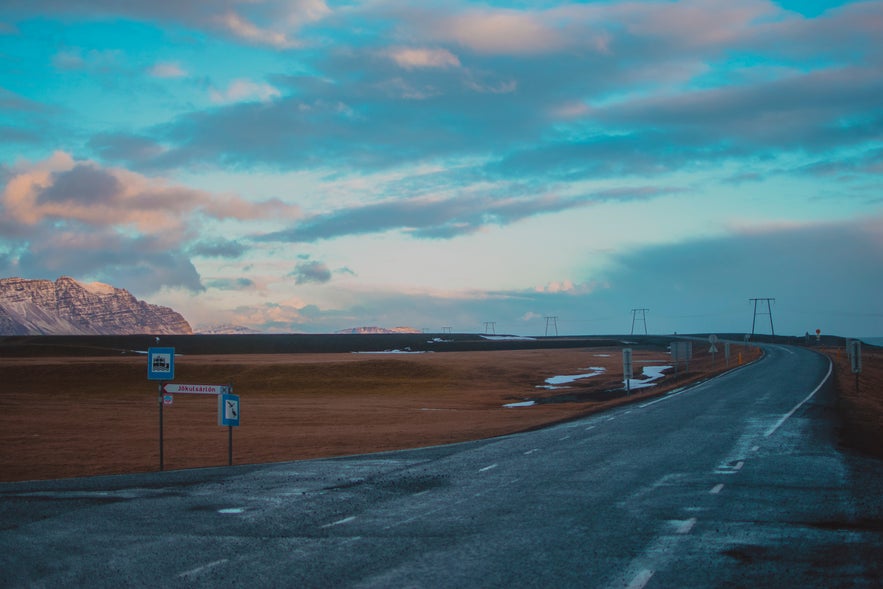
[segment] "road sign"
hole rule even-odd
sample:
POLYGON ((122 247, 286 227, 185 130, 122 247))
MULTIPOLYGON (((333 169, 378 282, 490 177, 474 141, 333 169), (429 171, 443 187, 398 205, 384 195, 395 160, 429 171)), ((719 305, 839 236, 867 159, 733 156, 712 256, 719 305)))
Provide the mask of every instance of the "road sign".
POLYGON ((633 378, 633 372, 632 349, 622 349, 623 359, 623 370, 624 378, 629 379, 633 378))
POLYGON ((171 395, 164 395, 163 398, 163 404, 167 406, 169 406, 173 404, 173 396, 171 395))
POLYGON ((854 340, 850 342, 850 357, 852 373, 856 374, 860 374, 862 371, 861 344, 861 340, 854 340))
POLYGON ((222 394, 218 396, 219 407, 218 405, 218 425, 225 426, 240 426, 240 411, 239 396, 231 394, 222 394))
POLYGON ((175 352, 174 348, 148 348, 148 380, 174 380, 174 362, 175 352))
POLYGON ((202 394, 219 395, 229 393, 229 387, 225 385, 186 384, 167 383, 163 385, 163 392, 169 394, 202 394))

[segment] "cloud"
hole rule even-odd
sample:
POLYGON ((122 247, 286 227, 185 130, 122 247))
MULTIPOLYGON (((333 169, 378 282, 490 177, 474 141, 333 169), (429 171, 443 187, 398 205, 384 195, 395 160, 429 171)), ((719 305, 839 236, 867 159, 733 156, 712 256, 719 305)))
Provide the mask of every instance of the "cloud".
POLYGON ((231 82, 227 89, 223 91, 219 91, 215 89, 210 89, 210 95, 213 102, 220 103, 238 102, 252 100, 256 100, 262 102, 268 101, 281 95, 280 91, 276 88, 268 84, 262 83, 258 83, 245 79, 238 79, 231 82))
POLYGON ((505 198, 484 194, 469 194, 447 198, 423 197, 388 201, 352 207, 305 218, 290 229, 261 236, 256 239, 263 241, 310 242, 344 236, 402 230, 417 238, 448 238, 476 232, 485 227, 509 225, 522 219, 538 215, 554 213, 612 200, 620 201, 651 198, 671 191, 671 189, 651 187, 626 187, 577 196, 549 195, 505 198))
POLYGON ((144 136, 122 133, 99 133, 90 138, 87 144, 89 148, 99 154, 105 161, 126 163, 132 165, 148 165, 158 159, 166 152, 165 148, 155 141, 144 136))
POLYGON ((55 68, 61 70, 86 70, 93 73, 106 74, 121 71, 124 66, 124 60, 122 52, 118 50, 98 50, 92 49, 85 51, 79 48, 71 48, 57 52, 52 61, 55 68))
POLYGON ((6 257, 2 270, 10 275, 45 277, 61 273, 104 281, 140 292, 151 293, 165 286, 202 291, 201 279, 189 256, 234 258, 245 254, 245 245, 231 240, 201 240, 190 243, 204 219, 246 221, 283 218, 299 214, 296 208, 276 200, 253 202, 234 195, 219 195, 184 187, 116 168, 105 168, 91 161, 76 161, 68 153, 58 152, 51 157, 34 163, 22 163, 5 172, 6 182, 0 197, 0 246, 13 253, 6 257))
POLYGON ((317 261, 305 261, 297 264, 296 268, 290 275, 295 278, 295 283, 300 285, 312 283, 323 284, 331 281, 331 272, 325 263, 317 261))
POLYGON ((148 74, 154 77, 161 78, 179 78, 187 76, 187 72, 177 63, 171 62, 163 62, 155 64, 148 69, 148 74))
POLYGON ((202 240, 191 245, 188 251, 191 255, 205 257, 235 259, 240 257, 247 252, 247 248, 243 244, 237 241, 217 238, 202 240))
POLYGON ((71 220, 94 226, 118 225, 129 226, 143 232, 155 232, 182 229, 185 215, 197 213, 218 219, 254 219, 297 214, 297 210, 276 200, 253 202, 234 196, 214 195, 207 192, 170 184, 163 180, 150 178, 118 168, 104 168, 93 162, 83 161, 75 162, 65 154, 56 154, 52 160, 41 163, 17 174, 9 180, 0 198, 0 210, 18 222, 28 225, 55 220, 71 220))
POLYGON ((751 297, 773 297, 778 300, 774 311, 776 332, 796 334, 824 325, 840 324, 845 331, 839 335, 859 336, 883 332, 883 319, 876 296, 883 288, 883 274, 870 270, 883 267, 883 217, 840 222, 755 226, 716 238, 690 240, 675 244, 642 248, 615 257, 613 269, 606 277, 611 287, 600 293, 598 299, 608 306, 614 302, 651 307, 655 332, 725 330, 738 331, 751 328, 751 311, 747 302, 751 297))
POLYGON ((458 67, 461 65, 459 59, 452 53, 445 49, 399 47, 388 50, 389 57, 399 66, 406 69, 423 68, 443 68, 458 67))
POLYGON ((271 47, 275 49, 283 50, 301 46, 303 42, 297 39, 297 33, 303 28, 330 16, 332 12, 323 0, 263 0, 258 2, 237 0, 218 0, 211 2, 117 2, 113 0, 80 0, 73 2, 62 0, 9 0, 5 8, 15 14, 28 15, 59 14, 86 20, 105 18, 113 16, 149 20, 162 23, 180 24, 210 33, 220 33, 231 39, 245 44, 271 47))

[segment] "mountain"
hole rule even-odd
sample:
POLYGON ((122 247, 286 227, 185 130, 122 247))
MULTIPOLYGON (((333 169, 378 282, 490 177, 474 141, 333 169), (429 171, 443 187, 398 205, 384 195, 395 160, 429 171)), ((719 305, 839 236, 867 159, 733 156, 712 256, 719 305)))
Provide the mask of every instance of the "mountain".
POLYGON ((226 324, 203 327, 199 327, 196 331, 196 333, 206 335, 250 335, 263 333, 259 331, 245 326, 226 324))
POLYGON ((184 317, 170 308, 150 304, 137 299, 126 290, 100 283, 83 284, 66 275, 54 281, 13 278, 0 279, 0 335, 82 335, 145 334, 192 334, 191 327, 184 317))
POLYGON ((346 329, 335 332, 337 334, 384 334, 407 333, 421 333, 421 330, 409 327, 402 327, 386 328, 374 326, 370 326, 368 327, 358 327, 346 329))

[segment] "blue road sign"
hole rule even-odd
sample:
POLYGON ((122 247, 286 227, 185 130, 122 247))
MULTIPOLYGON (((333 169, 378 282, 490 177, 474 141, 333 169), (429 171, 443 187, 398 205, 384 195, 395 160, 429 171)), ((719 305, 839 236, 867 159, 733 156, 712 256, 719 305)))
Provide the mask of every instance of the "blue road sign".
POLYGON ((148 380, 174 380, 174 366, 175 348, 148 348, 148 380))
POLYGON ((222 394, 217 396, 219 401, 218 416, 218 424, 222 426, 240 426, 240 409, 239 396, 232 394, 222 394))

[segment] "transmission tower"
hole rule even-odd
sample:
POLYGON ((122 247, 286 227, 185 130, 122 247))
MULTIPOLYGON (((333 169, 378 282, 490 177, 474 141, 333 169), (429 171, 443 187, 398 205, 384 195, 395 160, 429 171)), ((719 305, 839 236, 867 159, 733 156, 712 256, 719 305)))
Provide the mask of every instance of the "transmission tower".
POLYGON ((452 331, 452 327, 448 326, 444 326, 443 328, 442 326, 442 333, 445 334, 450 334, 452 331))
POLYGON ((558 336, 558 331, 557 322, 558 316, 545 316, 546 323, 545 330, 545 335, 548 336, 549 332, 550 324, 553 327, 555 336, 558 336))
POLYGON ((631 310, 632 314, 632 318, 631 335, 635 335, 634 334, 635 325, 636 321, 640 321, 643 325, 644 329, 644 334, 647 335, 646 312, 650 310, 646 308, 636 308, 631 310), (640 319, 638 319, 638 313, 640 313, 640 319))
POLYGON ((484 322, 484 333, 487 334, 491 334, 495 335, 495 322, 491 321, 488 321, 484 322))
POLYGON ((768 315, 771 329, 771 335, 775 335, 770 302, 775 302, 776 298, 750 298, 749 301, 754 303, 754 315, 753 317, 751 334, 755 335, 755 325, 758 314, 763 315, 768 315), (758 311, 758 302, 762 302, 766 304, 767 312, 758 311))

